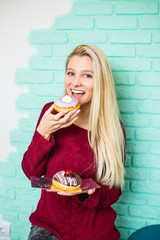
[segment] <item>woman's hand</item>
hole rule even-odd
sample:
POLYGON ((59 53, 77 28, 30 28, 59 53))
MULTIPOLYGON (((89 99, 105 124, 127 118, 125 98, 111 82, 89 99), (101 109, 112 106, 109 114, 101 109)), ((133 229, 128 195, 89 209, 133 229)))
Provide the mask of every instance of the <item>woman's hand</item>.
POLYGON ((37 128, 37 130, 45 139, 49 140, 52 133, 62 128, 70 126, 78 117, 77 116, 80 111, 81 110, 73 110, 68 112, 68 110, 65 110, 60 112, 55 115, 52 114, 53 108, 53 104, 44 114, 37 128))
MULTIPOLYGON (((60 192, 57 192, 57 194, 65 196, 73 196, 78 194, 76 193, 71 193, 62 191, 58 191, 60 192)), ((90 189, 86 192, 90 195, 93 194, 95 192, 95 188, 94 189, 90 189)), ((79 194, 81 194, 80 192, 79 194)))

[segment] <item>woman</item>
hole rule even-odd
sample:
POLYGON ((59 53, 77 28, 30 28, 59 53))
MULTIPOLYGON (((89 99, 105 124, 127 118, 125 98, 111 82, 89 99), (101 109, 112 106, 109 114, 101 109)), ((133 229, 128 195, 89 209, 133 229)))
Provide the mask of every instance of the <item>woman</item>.
POLYGON ((65 92, 70 96, 74 96, 79 99, 81 106, 80 110, 68 112, 63 111, 59 113, 53 112, 53 103, 49 103, 45 105, 42 111, 31 143, 23 158, 22 167, 27 177, 44 175, 47 177, 52 178, 55 173, 61 170, 70 169, 79 174, 82 178, 92 178, 102 187, 97 189, 91 189, 85 194, 81 194, 77 195, 61 192, 56 193, 43 190, 36 211, 30 215, 30 219, 32 227, 28 240, 41 239, 78 240, 116 240, 120 238, 120 233, 115 227, 114 223, 116 218, 116 213, 111 207, 119 198, 123 184, 124 174, 125 148, 125 132, 124 127, 119 118, 119 112, 117 104, 114 84, 109 64, 105 55, 98 47, 91 45, 80 45, 74 49, 67 59, 66 64, 66 69, 64 82, 65 86, 65 92))

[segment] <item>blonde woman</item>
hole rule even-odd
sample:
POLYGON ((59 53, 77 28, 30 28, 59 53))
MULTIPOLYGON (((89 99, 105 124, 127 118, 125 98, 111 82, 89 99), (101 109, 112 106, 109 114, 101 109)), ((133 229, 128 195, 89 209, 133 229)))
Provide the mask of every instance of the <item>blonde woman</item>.
POLYGON ((30 221, 32 225, 28 240, 40 239, 79 240, 118 240, 121 236, 114 224, 116 217, 116 213, 111 207, 121 196, 124 179, 125 143, 125 132, 124 127, 120 119, 117 103, 114 83, 108 61, 104 53, 97 46, 89 45, 79 45, 73 51, 67 59, 64 83, 65 87, 65 93, 70 96, 74 96, 79 99, 81 106, 80 110, 56 113, 53 109, 53 103, 49 103, 45 105, 41 113, 32 141, 23 157, 22 167, 27 177, 44 175, 50 178, 57 172, 68 168, 80 175, 82 179, 88 178, 92 178, 102 187, 97 189, 90 189, 87 193, 78 195, 69 193, 60 192, 56 193, 43 190, 36 211, 30 215, 30 221))

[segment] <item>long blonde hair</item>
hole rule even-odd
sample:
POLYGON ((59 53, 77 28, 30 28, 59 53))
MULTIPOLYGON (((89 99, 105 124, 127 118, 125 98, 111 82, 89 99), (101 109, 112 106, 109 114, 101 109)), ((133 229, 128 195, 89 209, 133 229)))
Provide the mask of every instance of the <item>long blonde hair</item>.
POLYGON ((124 136, 120 120, 120 116, 118 107, 117 102, 115 88, 113 79, 110 67, 106 56, 101 49, 96 46, 92 45, 78 45, 68 57, 66 61, 66 69, 71 58, 76 55, 81 56, 88 56, 92 59, 93 65, 93 95, 91 103, 90 113, 89 120, 89 128, 91 131, 91 135, 88 130, 88 138, 90 145, 94 152, 95 157, 95 161, 97 169, 97 182, 110 187, 116 186, 121 187, 123 186, 124 178, 124 136))

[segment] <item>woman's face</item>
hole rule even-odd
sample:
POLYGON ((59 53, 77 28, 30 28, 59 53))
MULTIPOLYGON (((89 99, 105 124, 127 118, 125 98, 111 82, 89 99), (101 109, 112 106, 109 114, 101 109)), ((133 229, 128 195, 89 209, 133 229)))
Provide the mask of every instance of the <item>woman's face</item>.
POLYGON ((92 98, 93 90, 93 65, 91 57, 85 56, 82 57, 74 55, 70 60, 67 67, 64 81, 66 90, 68 95, 70 96, 74 96, 78 99, 79 99, 81 105, 84 105, 90 103, 92 98))

